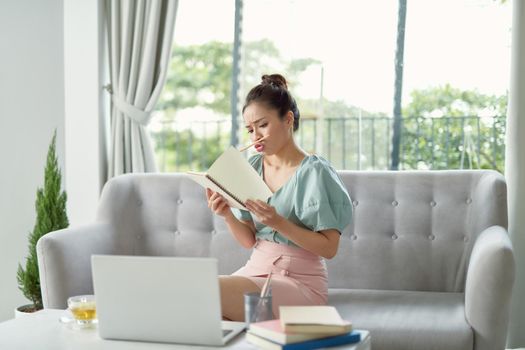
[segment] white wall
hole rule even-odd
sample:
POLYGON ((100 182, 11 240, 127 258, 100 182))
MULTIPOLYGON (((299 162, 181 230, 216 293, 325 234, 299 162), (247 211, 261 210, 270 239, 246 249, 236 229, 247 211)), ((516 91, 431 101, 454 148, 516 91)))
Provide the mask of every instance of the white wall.
POLYGON ((67 208, 71 225, 77 225, 89 222, 94 219, 100 190, 105 178, 105 170, 100 163, 104 162, 105 148, 104 139, 101 135, 102 106, 101 102, 105 95, 102 78, 103 74, 102 59, 103 52, 100 48, 104 38, 101 27, 102 19, 102 0, 66 0, 64 4, 64 60, 65 94, 65 116, 66 182, 68 194, 67 208))
POLYGON ((28 234, 32 230, 36 215, 34 207, 37 187, 43 186, 45 160, 48 146, 55 128, 57 129, 57 151, 62 172, 64 187, 68 194, 67 209, 71 227, 80 225, 94 220, 101 186, 105 177, 105 144, 101 124, 103 108, 102 72, 100 44, 103 40, 101 27, 102 17, 102 0, 0 0, 0 322, 13 317, 13 309, 27 302, 17 287, 16 274, 18 263, 24 263, 28 250, 28 234))
POLYGON ((48 146, 55 128, 57 129, 57 151, 61 168, 64 176, 64 84, 63 61, 63 0, 1 0, 0 5, 0 321, 12 318, 14 308, 27 302, 17 287, 16 272, 18 263, 23 261, 27 253, 27 237, 33 227, 36 216, 34 206, 37 187, 43 185, 45 159, 48 146))

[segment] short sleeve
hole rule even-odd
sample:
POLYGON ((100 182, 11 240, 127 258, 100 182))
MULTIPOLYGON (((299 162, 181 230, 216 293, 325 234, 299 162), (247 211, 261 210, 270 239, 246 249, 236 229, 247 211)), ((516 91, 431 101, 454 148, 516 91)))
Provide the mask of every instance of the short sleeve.
POLYGON ((323 158, 318 158, 303 171, 298 181, 295 203, 295 207, 298 218, 304 225, 314 231, 318 231, 330 229, 336 229, 341 234, 345 228, 352 221, 352 207, 350 197, 344 185, 334 169, 323 158))
POLYGON ((252 217, 250 212, 245 210, 235 208, 231 208, 232 212, 237 219, 245 221, 253 221, 252 217))

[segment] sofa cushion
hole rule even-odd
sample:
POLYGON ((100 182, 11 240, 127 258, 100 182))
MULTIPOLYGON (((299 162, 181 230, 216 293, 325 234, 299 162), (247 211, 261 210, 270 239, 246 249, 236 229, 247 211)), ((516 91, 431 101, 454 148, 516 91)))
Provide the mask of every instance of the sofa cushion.
POLYGON ((372 346, 374 350, 403 350, 418 349, 435 350, 439 349, 458 350, 473 349, 473 333, 465 318, 464 293, 421 292, 404 291, 329 289, 328 303, 336 307, 341 315, 352 322, 355 329, 365 329, 371 332, 372 346))
POLYGON ((494 225, 506 227, 507 222, 505 178, 495 171, 448 171, 342 171, 338 173, 348 190, 354 205, 353 221, 343 233, 339 250, 335 258, 328 262, 329 287, 336 288, 390 290, 407 290, 441 292, 464 292, 465 276, 472 247, 478 236, 484 229, 494 225))

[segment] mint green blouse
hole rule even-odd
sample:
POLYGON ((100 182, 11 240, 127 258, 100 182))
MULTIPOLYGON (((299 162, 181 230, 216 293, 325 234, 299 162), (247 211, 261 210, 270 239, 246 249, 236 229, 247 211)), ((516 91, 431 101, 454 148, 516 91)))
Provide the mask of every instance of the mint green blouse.
MULTIPOLYGON (((268 203, 276 209, 277 213, 298 225, 312 231, 319 231, 329 229, 336 229, 341 234, 345 227, 352 221, 352 207, 350 198, 343 183, 334 169, 325 158, 314 155, 310 155, 305 157, 290 179, 269 198, 268 203)), ((247 221, 253 220, 256 228, 256 239, 295 246, 293 242, 271 228, 259 222, 256 217, 248 211, 232 208, 234 215, 239 219, 247 221)), ((259 174, 263 177, 263 158, 261 154, 257 154, 249 158, 249 162, 259 174)))

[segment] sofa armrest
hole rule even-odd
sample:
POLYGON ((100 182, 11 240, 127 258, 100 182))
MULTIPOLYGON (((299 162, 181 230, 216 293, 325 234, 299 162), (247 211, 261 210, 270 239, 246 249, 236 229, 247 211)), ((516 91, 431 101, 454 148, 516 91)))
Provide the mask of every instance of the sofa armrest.
POLYGON ((37 251, 41 288, 43 303, 44 308, 56 308, 63 309, 67 307, 67 298, 74 295, 87 294, 93 294, 91 271, 91 254, 115 254, 115 236, 111 224, 103 223, 95 223, 87 225, 50 232, 37 241, 37 251))
POLYGON ((515 272, 515 265, 511 241, 506 230, 500 226, 493 226, 484 230, 477 239, 474 245, 468 267, 465 290, 465 308, 466 318, 474 332, 476 350, 496 350, 505 348, 510 307, 510 302, 515 272))

